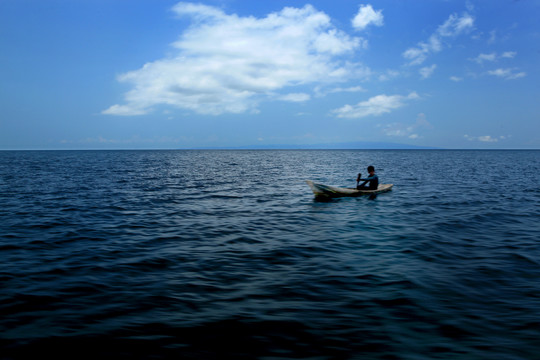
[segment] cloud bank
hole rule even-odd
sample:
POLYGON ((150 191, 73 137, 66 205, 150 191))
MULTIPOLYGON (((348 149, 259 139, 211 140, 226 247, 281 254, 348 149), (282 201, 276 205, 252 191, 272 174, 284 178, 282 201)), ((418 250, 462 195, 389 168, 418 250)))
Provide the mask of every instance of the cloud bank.
MULTIPOLYGON (((145 64, 142 68, 120 75, 118 80, 132 85, 132 89, 125 94, 125 103, 114 105, 103 111, 104 114, 119 115, 140 115, 149 113, 155 106, 166 105, 203 114, 243 113, 248 112, 256 113, 259 102, 265 99, 276 98, 276 92, 281 90, 291 94, 284 96, 283 100, 296 102, 308 100, 308 96, 293 90, 295 86, 310 84, 331 84, 365 76, 370 71, 361 64, 346 61, 346 56, 366 46, 366 41, 359 37, 352 37, 334 27, 331 23, 329 16, 309 5, 299 8, 288 7, 262 18, 246 17, 226 13, 216 7, 182 2, 174 6, 173 10, 179 17, 190 17, 192 24, 173 45, 177 52, 176 56, 158 60, 145 64)), ((371 15, 368 7, 363 24, 382 23, 382 15, 371 15)))

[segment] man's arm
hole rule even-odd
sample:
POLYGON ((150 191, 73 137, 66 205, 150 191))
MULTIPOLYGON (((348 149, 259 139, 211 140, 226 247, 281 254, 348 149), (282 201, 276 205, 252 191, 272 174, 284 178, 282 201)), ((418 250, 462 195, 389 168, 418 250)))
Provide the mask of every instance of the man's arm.
POLYGON ((365 179, 363 179, 359 177, 357 180, 358 181, 363 181, 368 182, 373 180, 378 177, 376 176, 378 175, 374 175, 372 176, 371 176, 365 179))

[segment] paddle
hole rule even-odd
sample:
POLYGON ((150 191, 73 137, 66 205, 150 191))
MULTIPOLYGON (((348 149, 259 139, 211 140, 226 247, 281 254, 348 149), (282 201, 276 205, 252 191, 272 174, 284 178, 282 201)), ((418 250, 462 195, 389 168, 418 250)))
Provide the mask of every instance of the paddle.
POLYGON ((358 187, 360 179, 361 179, 361 173, 358 173, 357 179, 356 182, 356 188, 358 187))

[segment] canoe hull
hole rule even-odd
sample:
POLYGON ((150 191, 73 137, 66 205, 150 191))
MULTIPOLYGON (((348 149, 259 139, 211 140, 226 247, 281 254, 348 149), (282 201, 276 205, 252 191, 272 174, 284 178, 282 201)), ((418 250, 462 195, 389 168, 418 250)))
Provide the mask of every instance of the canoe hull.
POLYGON ((316 197, 352 197, 364 195, 376 194, 386 192, 391 190, 394 184, 380 184, 376 190, 358 190, 354 188, 345 188, 332 186, 316 183, 307 179, 306 182, 309 186, 313 192, 316 197))

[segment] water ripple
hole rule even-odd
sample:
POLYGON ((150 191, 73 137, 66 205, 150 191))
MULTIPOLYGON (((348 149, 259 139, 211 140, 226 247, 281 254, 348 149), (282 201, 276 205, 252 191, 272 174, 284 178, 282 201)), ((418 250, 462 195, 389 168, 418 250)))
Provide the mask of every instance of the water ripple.
POLYGON ((93 152, 0 152, 0 281, 0 351, 5 359, 26 358, 40 351, 71 359, 73 349, 87 358, 109 357, 215 359, 221 358, 408 359, 458 358, 475 359, 533 359, 540 351, 540 301, 538 280, 540 276, 540 195, 536 169, 540 169, 540 151, 101 151, 93 152), (373 162, 384 182, 394 182, 394 191, 370 198, 345 198, 324 202, 316 201, 303 181, 311 179, 330 184, 352 186, 357 172, 373 162), (509 168, 522 175, 521 188, 509 190, 501 186, 499 169, 509 168))

